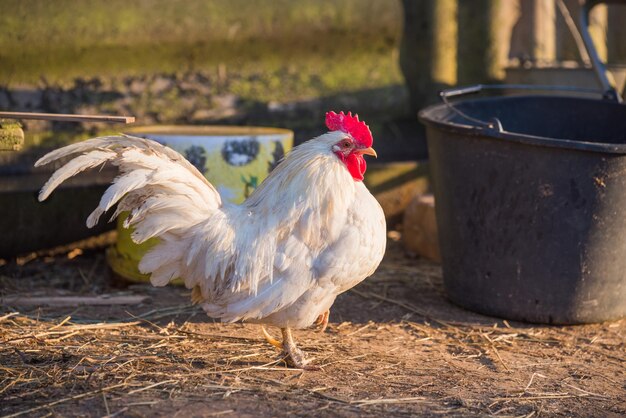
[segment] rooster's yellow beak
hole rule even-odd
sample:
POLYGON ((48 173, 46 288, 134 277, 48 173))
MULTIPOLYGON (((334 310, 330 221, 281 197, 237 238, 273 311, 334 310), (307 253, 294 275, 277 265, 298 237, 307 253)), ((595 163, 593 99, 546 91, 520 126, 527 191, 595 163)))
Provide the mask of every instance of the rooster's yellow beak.
POLYGON ((358 149, 356 151, 357 153, 370 155, 375 157, 376 158, 377 158, 377 154, 375 150, 373 148, 369 147, 368 148, 358 149))

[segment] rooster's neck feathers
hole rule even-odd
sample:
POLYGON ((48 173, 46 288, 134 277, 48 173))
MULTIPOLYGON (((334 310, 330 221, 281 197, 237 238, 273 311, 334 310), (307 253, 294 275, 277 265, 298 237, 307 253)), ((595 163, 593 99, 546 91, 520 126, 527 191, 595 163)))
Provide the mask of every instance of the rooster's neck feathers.
MULTIPOLYGON (((353 196, 356 185, 353 179, 343 163, 336 156, 332 150, 332 146, 346 136, 345 132, 336 131, 330 132, 308 141, 294 148, 244 203, 245 207, 252 208, 267 205, 275 206, 276 196, 281 196, 282 200, 291 202, 295 205, 304 205, 311 204, 322 205, 326 199, 337 199, 342 200, 353 196)), ((275 210, 268 206, 268 210, 275 210)))

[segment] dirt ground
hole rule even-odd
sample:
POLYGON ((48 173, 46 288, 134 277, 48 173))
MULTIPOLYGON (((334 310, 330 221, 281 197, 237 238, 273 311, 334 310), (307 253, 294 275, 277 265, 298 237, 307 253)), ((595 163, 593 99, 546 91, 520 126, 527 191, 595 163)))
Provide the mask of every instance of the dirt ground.
POLYGON ((179 287, 155 288, 142 284, 127 285, 116 281, 106 266, 103 250, 73 250, 0 262, 0 295, 4 298, 0 312, 0 416, 117 416, 121 417, 192 416, 463 416, 586 416, 619 417, 626 415, 626 320, 587 326, 546 326, 509 322, 468 312, 449 303, 443 292, 440 266, 424 260, 407 257, 398 243, 390 240, 387 256, 378 271, 361 285, 339 297, 331 311, 330 325, 324 335, 311 330, 298 331, 295 338, 321 368, 320 372, 287 369, 281 364, 278 351, 264 341, 258 325, 215 323, 189 304, 189 291, 179 287), (51 304, 54 296, 100 296, 97 300, 119 301, 121 297, 148 298, 130 305, 96 305, 90 300, 86 306, 28 307, 14 297, 45 297, 51 304))

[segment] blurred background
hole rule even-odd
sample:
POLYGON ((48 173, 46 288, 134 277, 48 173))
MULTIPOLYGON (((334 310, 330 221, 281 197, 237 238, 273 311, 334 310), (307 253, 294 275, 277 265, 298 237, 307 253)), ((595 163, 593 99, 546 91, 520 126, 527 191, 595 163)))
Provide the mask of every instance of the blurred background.
MULTIPOLYGON (((419 109, 438 101, 437 92, 442 88, 479 83, 547 84, 598 87, 577 31, 580 0, 261 0, 145 0, 130 2, 119 0, 50 1, 32 0, 0 0, 0 111, 15 111, 126 115, 136 116, 138 125, 257 125, 292 129, 295 144, 324 132, 323 115, 328 109, 356 111, 372 128, 379 156, 379 170, 371 169, 371 184, 392 220, 401 214, 412 195, 428 190, 425 133, 416 116, 419 109)), ((103 133, 124 131, 123 127, 103 124, 22 120, 26 143, 20 152, 0 152, 0 198, 12 213, 29 213, 25 199, 30 203, 47 174, 33 177, 32 162, 47 149, 103 133)), ((626 8, 621 5, 598 5, 592 10, 590 30, 601 58, 609 63, 619 87, 623 91, 626 56, 626 8)), ((15 218, 0 215, 0 229, 15 229, 15 218)), ((25 215, 24 222, 33 225, 33 220, 25 215)))
MULTIPOLYGON (((529 82, 594 83, 593 76, 588 72, 588 79, 572 70, 588 64, 588 57, 580 54, 576 38, 572 36, 563 7, 567 6, 574 24, 578 24, 579 0, 475 0, 462 2, 455 0, 280 0, 251 2, 243 0, 144 0, 132 2, 117 0, 54 1, 26 0, 1 0, 0 32, 0 110, 136 115, 138 124, 256 124, 286 127, 296 130, 296 142, 320 131, 322 114, 330 108, 357 111, 372 126, 380 144, 401 135, 408 141, 401 153, 381 155, 390 159, 419 157, 420 146, 404 132, 403 119, 416 124, 416 110, 437 100, 436 92, 443 87, 488 82, 529 82), (555 76, 540 74, 547 68, 564 70, 555 76)), ((611 63, 626 62, 626 30, 626 11, 619 5, 598 5, 591 14, 591 32, 601 57, 611 63)), ((59 131, 92 131, 99 126, 24 121, 28 144, 61 141, 59 131)))

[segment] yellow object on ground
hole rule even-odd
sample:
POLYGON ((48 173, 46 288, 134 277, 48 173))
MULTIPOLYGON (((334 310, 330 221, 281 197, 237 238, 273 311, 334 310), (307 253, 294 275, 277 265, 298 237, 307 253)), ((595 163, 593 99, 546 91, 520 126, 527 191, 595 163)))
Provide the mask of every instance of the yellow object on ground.
POLYGON ((19 151, 22 147, 24 143, 24 133, 19 123, 15 121, 9 120, 4 120, 0 119, 0 151, 19 151))

